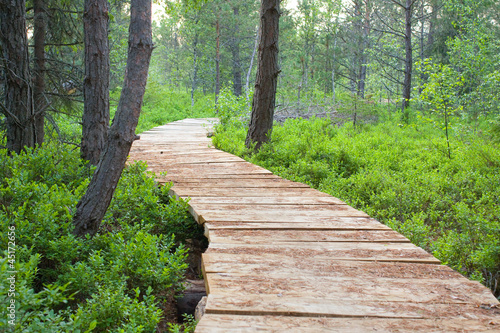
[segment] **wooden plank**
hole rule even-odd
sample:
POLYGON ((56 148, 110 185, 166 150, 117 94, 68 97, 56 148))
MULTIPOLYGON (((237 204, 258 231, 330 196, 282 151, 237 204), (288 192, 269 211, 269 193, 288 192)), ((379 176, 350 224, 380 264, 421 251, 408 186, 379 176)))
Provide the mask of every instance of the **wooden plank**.
POLYGON ((301 188, 310 188, 308 185, 301 183, 284 180, 280 178, 270 178, 254 179, 242 178, 234 179, 215 178, 211 179, 201 178, 191 178, 174 180, 174 185, 181 187, 199 187, 208 188, 212 187, 223 188, 239 188, 243 187, 250 188, 271 188, 275 187, 282 188, 280 187, 301 188))
POLYGON ((240 242, 244 243, 267 244, 272 244, 278 242, 410 242, 407 238, 392 230, 372 230, 368 231, 364 230, 359 231, 347 230, 299 230, 273 230, 271 236, 269 230, 248 230, 226 229, 209 230, 208 238, 210 242, 219 243, 235 243, 240 242))
POLYGON ((195 164, 227 163, 242 162, 247 162, 239 157, 233 156, 221 155, 203 156, 197 155, 190 157, 179 155, 167 156, 169 155, 160 153, 156 155, 161 157, 163 162, 168 163, 172 165, 195 164))
POLYGON ((440 332, 499 332, 500 320, 482 320, 463 318, 444 319, 440 318, 425 319, 363 318, 322 318, 279 316, 257 316, 213 314, 205 314, 196 327, 196 333, 248 333, 252 332, 287 333, 330 333, 334 332, 341 333, 393 332, 423 333, 440 332))
POLYGON ((343 217, 334 217, 326 219, 321 219, 316 221, 302 222, 275 222, 271 221, 263 222, 240 222, 236 221, 230 222, 213 221, 204 223, 205 227, 209 230, 223 229, 252 230, 291 230, 392 230, 387 226, 373 219, 369 218, 343 217))
POLYGON ((329 197, 329 195, 325 193, 309 188, 248 188, 244 187, 227 189, 229 188, 202 188, 190 186, 177 186, 171 189, 175 194, 180 196, 201 197, 254 197, 263 196, 267 197, 272 196, 279 196, 281 197, 286 196, 295 197, 299 196, 312 197, 329 197))
POLYGON ((365 213, 346 205, 338 205, 341 209, 326 211, 318 211, 316 214, 314 211, 286 210, 273 209, 249 211, 241 211, 203 210, 197 210, 195 205, 190 211, 198 222, 202 224, 206 222, 277 222, 310 222, 333 221, 340 217, 370 217, 365 213))
POLYGON ((291 276, 296 276, 351 278, 381 278, 404 279, 440 279, 444 280, 459 279, 464 279, 462 275, 446 266, 442 265, 412 262, 400 262, 362 261, 351 259, 337 261, 332 258, 319 257, 314 259, 294 256, 267 254, 264 259, 263 255, 247 253, 243 254, 219 253, 206 253, 202 255, 204 274, 213 273, 221 273, 272 276, 287 274, 291 276))
POLYGON ((258 197, 193 197, 190 199, 190 203, 211 204, 215 205, 220 204, 235 204, 233 205, 244 204, 271 205, 277 206, 293 204, 310 205, 339 204, 344 204, 346 203, 334 197, 328 196, 317 197, 315 196, 307 197, 309 196, 260 196, 258 197))
POLYGON ((400 262, 416 262, 440 264, 440 261, 422 249, 410 243, 364 243, 342 242, 320 243, 305 243, 281 242, 283 243, 266 244, 224 243, 226 244, 211 243, 206 253, 245 254, 261 255, 264 257, 271 255, 275 255, 299 258, 306 260, 321 258, 333 260, 354 260, 367 261, 400 262))
POLYGON ((151 166, 161 167, 170 166, 166 171, 171 174, 174 173, 188 174, 190 173, 194 176, 201 176, 207 174, 249 174, 253 173, 264 174, 272 174, 271 172, 263 168, 251 164, 247 162, 231 162, 213 163, 193 164, 188 166, 184 165, 170 165, 168 161, 158 160, 153 161, 155 162, 147 163, 151 166))
MULTIPOLYGON (((250 180, 255 180, 276 179, 280 177, 272 174, 264 173, 266 174, 257 173, 255 174, 211 174, 205 175, 204 179, 217 181, 218 180, 237 180, 241 179, 250 180)), ((177 181, 181 181, 185 179, 197 179, 199 175, 176 173, 178 174, 172 174, 167 171, 166 174, 156 178, 159 183, 173 182, 177 181)), ((173 192, 172 195, 176 195, 173 192)))
POLYGON ((428 304, 396 302, 356 302, 347 300, 340 303, 330 302, 310 297, 291 297, 275 295, 247 295, 243 298, 236 295, 209 294, 207 299, 206 314, 263 315, 317 317, 359 317, 415 319, 450 318, 470 318, 482 320, 491 320, 495 310, 487 310, 472 304, 428 304))
POLYGON ((289 297, 300 297, 313 298, 327 302, 341 303, 346 300, 357 302, 380 302, 430 303, 441 304, 492 304, 496 303, 496 298, 478 282, 461 279, 448 280, 434 279, 394 279, 372 278, 366 276, 353 278, 319 277, 283 274, 271 275, 258 275, 209 273, 205 275, 206 282, 209 287, 209 294, 237 295, 243 298, 249 295, 275 295, 289 297))

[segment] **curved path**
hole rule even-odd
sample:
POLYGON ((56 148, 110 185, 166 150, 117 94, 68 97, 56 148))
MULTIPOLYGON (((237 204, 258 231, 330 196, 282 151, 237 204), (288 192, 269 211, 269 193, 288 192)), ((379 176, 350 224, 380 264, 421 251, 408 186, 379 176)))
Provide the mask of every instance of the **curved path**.
POLYGON ((197 221, 204 225, 210 245, 203 257, 203 267, 208 296, 206 311, 195 332, 473 332, 500 332, 500 307, 498 301, 487 288, 460 275, 395 231, 333 197, 302 184, 285 180, 240 158, 213 148, 207 134, 214 119, 186 119, 155 128, 142 134, 140 139, 134 143, 130 159, 146 161, 160 182, 173 182, 172 195, 190 199, 190 210, 197 221))

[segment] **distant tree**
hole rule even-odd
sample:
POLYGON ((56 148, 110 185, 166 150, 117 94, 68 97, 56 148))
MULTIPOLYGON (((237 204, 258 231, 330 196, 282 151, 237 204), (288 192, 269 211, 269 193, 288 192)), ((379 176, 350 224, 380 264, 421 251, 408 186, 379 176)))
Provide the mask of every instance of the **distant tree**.
POLYGON ((252 103, 252 108, 251 119, 245 143, 247 147, 251 147, 254 143, 257 150, 262 144, 270 139, 273 122, 277 84, 279 72, 278 59, 279 22, 280 14, 279 0, 261 0, 260 25, 260 35, 258 55, 258 66, 255 84, 255 90, 252 103))
POLYGON ((85 0, 84 13, 85 57, 85 75, 83 87, 84 95, 84 110, 82 120, 82 130, 81 153, 82 158, 89 161, 93 165, 97 165, 106 144, 109 122, 109 74, 110 70, 109 57, 108 27, 109 25, 109 9, 107 0, 85 0))
POLYGON ((36 137, 36 144, 40 145, 44 142, 45 130, 45 112, 48 105, 45 93, 46 84, 45 79, 46 63, 45 52, 47 21, 47 14, 46 16, 47 5, 45 0, 33 0, 34 14, 33 35, 34 51, 34 72, 33 89, 34 111, 34 117, 36 137))
POLYGON ((147 80, 150 59, 153 48, 151 20, 151 0, 132 0, 130 8, 131 15, 129 32, 129 45, 126 72, 122 90, 116 114, 110 129, 105 150, 86 192, 77 205, 73 223, 75 225, 74 234, 80 236, 93 235, 97 232, 111 200, 125 164, 132 144, 136 137, 135 131, 140 113, 147 80))
POLYGON ((29 66, 29 57, 26 26, 26 9, 25 0, 0 0, 0 42, 5 73, 4 90, 4 103, 0 104, 1 112, 5 115, 7 124, 7 149, 11 152, 20 153, 25 147, 34 147, 36 142, 35 121, 32 98, 31 78, 29 66))
POLYGON ((233 10, 235 23, 234 24, 234 32, 232 38, 230 38, 230 43, 229 43, 232 55, 233 82, 233 91, 235 96, 240 96, 242 93, 242 71, 240 57, 240 31, 239 22, 240 18, 239 9, 239 5, 234 5, 233 10))

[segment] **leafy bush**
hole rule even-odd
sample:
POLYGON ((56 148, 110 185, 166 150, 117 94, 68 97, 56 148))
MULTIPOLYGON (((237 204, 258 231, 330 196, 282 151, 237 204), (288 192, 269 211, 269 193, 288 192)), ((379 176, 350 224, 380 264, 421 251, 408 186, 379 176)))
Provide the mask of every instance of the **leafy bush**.
MULTIPOLYGON (((168 85, 163 85, 153 80, 148 80, 147 88, 144 97, 143 104, 138 124, 136 129, 136 133, 140 133, 155 127, 160 126, 173 121, 189 118, 214 117, 215 113, 213 95, 209 96, 204 96, 197 93, 195 97, 196 102, 192 107, 189 93, 179 91, 168 85)), ((118 88, 111 93, 111 100, 118 101, 122 89, 118 88)), ((113 108, 111 111, 113 117, 115 111, 113 108)))
MULTIPOLYGON (((9 157, 5 150, 0 150, 0 225, 3 230, 15 229, 16 312, 15 326, 8 324, 6 316, 0 320, 0 325, 8 330, 28 332, 153 332, 163 314, 157 303, 181 289, 185 271, 187 250, 181 245, 185 239, 199 236, 203 232, 187 214, 187 202, 168 198, 168 186, 159 188, 143 162, 126 167, 117 187, 115 196, 99 233, 93 238, 82 239, 73 237, 72 217, 77 203, 87 186, 92 171, 80 159, 77 151, 62 145, 51 143, 44 147, 9 157)), ((11 253, 5 252, 0 257, 0 276, 5 280, 10 277, 14 260, 11 253)), ((0 304, 6 307, 12 298, 7 287, 0 289, 0 304)), ((7 250, 10 235, 5 232, 0 235, 0 247, 7 250)))

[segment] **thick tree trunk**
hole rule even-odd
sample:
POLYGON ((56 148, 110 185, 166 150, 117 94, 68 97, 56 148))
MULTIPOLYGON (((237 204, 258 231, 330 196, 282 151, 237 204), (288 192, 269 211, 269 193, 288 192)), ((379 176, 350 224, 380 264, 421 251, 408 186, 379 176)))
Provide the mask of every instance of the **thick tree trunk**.
POLYGON ((239 33, 239 26, 238 22, 239 18, 239 7, 234 7, 233 11, 236 22, 235 27, 234 37, 232 38, 232 42, 231 49, 233 61, 232 67, 233 71, 233 87, 234 95, 239 96, 242 94, 242 81, 241 72, 240 51, 239 46, 240 42, 239 33))
POLYGON ((109 205, 120 177, 132 144, 135 139, 135 131, 140 113, 145 90, 150 59, 153 48, 151 29, 151 0, 131 0, 131 15, 128 57, 124 83, 116 114, 109 132, 108 140, 105 151, 101 159, 85 194, 77 205, 77 209, 73 222, 75 226, 74 233, 79 236, 94 235, 98 230, 101 222, 109 205))
POLYGON ((246 146, 251 147, 254 143, 257 150, 262 144, 270 139, 273 121, 276 91, 279 72, 278 59, 278 55, 279 19, 280 15, 279 0, 261 0, 261 6, 260 37, 258 57, 258 66, 255 85, 255 90, 253 98, 251 119, 246 139, 246 146))
POLYGON ((45 48, 46 26, 46 5, 44 0, 34 0, 34 49, 34 80, 33 93, 35 121, 36 144, 41 145, 44 141, 44 127, 45 111, 48 105, 45 95, 45 48))
POLYGON ((408 118, 407 109, 410 105, 411 91, 412 67, 413 63, 412 56, 412 43, 411 39, 412 35, 411 21, 412 17, 412 0, 406 0, 405 13, 405 64, 403 88, 402 95, 403 99, 402 106, 403 120, 407 122, 408 118))
POLYGON ((36 142, 34 120, 34 114, 32 102, 32 94, 30 84, 31 80, 30 75, 25 13, 26 8, 24 0, 0 0, 0 38, 2 54, 5 66, 5 76, 4 89, 5 105, 1 104, 0 109, 5 116, 7 121, 7 149, 11 152, 19 153, 26 147, 34 147, 36 142))
POLYGON ((109 59, 108 27, 109 23, 109 9, 107 0, 85 0, 84 17, 85 51, 85 76, 83 88, 84 96, 84 111, 82 121, 82 130, 81 153, 82 158, 89 161, 93 165, 97 165, 107 141, 109 122, 109 74, 110 70, 109 59))

